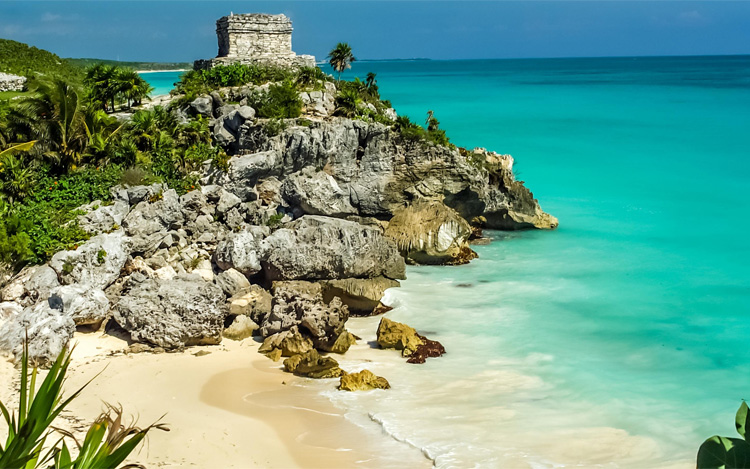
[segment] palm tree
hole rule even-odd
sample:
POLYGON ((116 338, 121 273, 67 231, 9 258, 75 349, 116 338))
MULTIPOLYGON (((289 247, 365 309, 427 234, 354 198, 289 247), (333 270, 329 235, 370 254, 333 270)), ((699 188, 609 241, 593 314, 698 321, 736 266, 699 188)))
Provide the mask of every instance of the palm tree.
POLYGON ((365 83, 368 88, 371 88, 376 85, 377 81, 376 80, 376 73, 372 72, 369 72, 366 77, 365 83))
POLYGON ((137 105, 140 104, 143 98, 147 98, 149 94, 153 89, 134 69, 115 67, 115 87, 118 94, 122 94, 127 101, 129 108, 132 103, 137 105))
POLYGON ((335 100, 336 106, 334 113, 335 115, 347 117, 354 117, 358 115, 362 101, 357 91, 350 89, 345 89, 339 93, 335 100))
POLYGON ((110 111, 114 112, 115 108, 115 100, 116 96, 119 92, 117 80, 117 67, 109 65, 97 64, 87 70, 84 82, 91 89, 90 99, 95 102, 101 102, 105 109, 109 103, 111 105, 110 111))
POLYGON ((340 81, 341 72, 351 67, 351 63, 357 59, 353 56, 351 47, 346 43, 338 43, 334 49, 330 51, 329 56, 328 54, 329 63, 334 70, 338 73, 338 81, 340 81))
POLYGON ((22 199, 29 195, 33 186, 34 179, 33 178, 34 174, 31 167, 25 166, 22 160, 7 152, 0 153, 0 193, 6 197, 11 207, 13 206, 16 200, 22 199))
POLYGON ((17 109, 9 115, 11 125, 15 125, 24 131, 21 135, 26 135, 28 140, 37 140, 37 145, 42 156, 50 161, 60 169, 67 170, 72 166, 79 163, 82 155, 85 151, 88 141, 83 107, 76 90, 64 81, 56 78, 52 83, 40 83, 32 96, 23 100, 17 109))

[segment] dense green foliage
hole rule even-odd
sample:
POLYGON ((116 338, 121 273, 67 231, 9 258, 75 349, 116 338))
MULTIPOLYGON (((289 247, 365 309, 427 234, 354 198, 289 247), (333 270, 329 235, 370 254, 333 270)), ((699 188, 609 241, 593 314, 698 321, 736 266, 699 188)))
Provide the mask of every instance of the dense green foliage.
POLYGON ((394 128, 401 136, 405 140, 409 142, 428 143, 443 146, 452 146, 444 130, 439 129, 439 124, 432 111, 428 111, 428 117, 426 122, 427 128, 421 126, 412 122, 407 116, 399 116, 394 124, 394 128))
POLYGON ((324 82, 332 79, 317 67, 306 67, 296 70, 258 64, 254 65, 234 64, 225 66, 217 66, 207 70, 191 70, 181 76, 181 80, 177 84, 173 93, 185 95, 181 102, 185 103, 191 101, 201 94, 206 94, 223 87, 241 86, 250 84, 255 85, 261 85, 271 82, 286 82, 293 83, 297 89, 322 89, 324 82))
MULTIPOLYGON (((7 425, 7 437, 4 445, 0 445, 0 467, 32 469, 46 467, 57 469, 77 469, 116 468, 132 453, 152 429, 169 430, 165 425, 157 423, 143 429, 122 425, 122 410, 111 406, 91 425, 82 443, 78 446, 78 455, 73 459, 63 438, 50 445, 45 445, 53 432, 52 421, 84 390, 88 383, 66 398, 62 397, 62 388, 71 359, 72 352, 67 349, 61 351, 40 386, 36 387, 38 372, 36 366, 29 372, 28 344, 25 342, 21 363, 18 411, 12 412, 0 401, 0 410, 7 425)), ((57 429, 64 436, 74 439, 73 434, 57 429)))
POLYGON ((97 64, 87 70, 84 82, 89 87, 89 98, 93 106, 114 112, 118 102, 126 102, 128 107, 132 104, 140 105, 143 99, 147 98, 153 89, 134 69, 101 64, 97 64))
POLYGON ((714 436, 706 440, 699 449, 697 457, 697 469, 703 469, 731 468, 740 469, 750 468, 750 441, 747 440, 750 435, 750 420, 749 409, 746 403, 743 401, 737 412, 735 420, 735 425, 738 433, 742 439, 717 436, 714 436))
POLYGON ((303 104, 294 83, 288 80, 281 83, 270 85, 268 91, 253 94, 248 101, 249 105, 256 109, 257 116, 263 118, 295 118, 300 116, 303 104))
POLYGON ((129 61, 123 61, 89 58, 66 58, 65 60, 71 64, 83 68, 88 68, 97 65, 106 65, 144 71, 158 71, 181 70, 191 69, 194 64, 185 62, 151 62, 129 61))
POLYGON ((83 69, 50 52, 15 41, 0 38, 0 72, 10 73, 27 77, 31 79, 40 78, 49 79, 55 77, 74 83, 80 83, 83 77, 83 69))

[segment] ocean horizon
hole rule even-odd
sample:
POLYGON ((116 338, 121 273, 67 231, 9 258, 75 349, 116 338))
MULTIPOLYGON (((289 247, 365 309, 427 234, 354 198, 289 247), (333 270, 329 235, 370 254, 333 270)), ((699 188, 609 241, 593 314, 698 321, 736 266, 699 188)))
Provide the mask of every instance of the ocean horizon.
MULTIPOLYGON (((674 56, 668 57, 355 62, 344 79, 376 72, 381 94, 400 112, 421 123, 431 109, 456 146, 479 146, 515 156, 517 177, 529 182, 543 209, 561 219, 558 231, 491 232, 491 245, 475 247, 480 259, 462 267, 408 267, 408 279, 386 295, 395 307, 391 318, 408 323, 443 344, 449 353, 419 368, 385 359, 366 364, 375 374, 387 368, 392 391, 357 395, 329 394, 335 404, 347 410, 350 419, 375 432, 383 431, 430 456, 439 467, 554 467, 573 464, 602 467, 689 467, 701 442, 712 434, 733 434, 733 413, 748 394, 745 377, 750 369, 750 352, 745 345, 750 321, 750 280, 745 270, 750 254, 744 235, 750 224, 743 215, 749 205, 750 56, 674 56)), ((357 320, 349 322, 357 333, 357 320)))

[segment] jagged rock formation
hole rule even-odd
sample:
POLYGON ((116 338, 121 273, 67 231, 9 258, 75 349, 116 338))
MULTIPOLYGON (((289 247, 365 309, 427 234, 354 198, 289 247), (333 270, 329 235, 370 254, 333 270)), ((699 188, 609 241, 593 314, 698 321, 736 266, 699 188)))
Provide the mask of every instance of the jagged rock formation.
MULTIPOLYGON (((462 264, 476 257, 468 242, 482 233, 480 227, 496 229, 555 228, 558 220, 542 211, 530 191, 513 176, 513 158, 478 148, 473 151, 406 139, 389 125, 331 116, 335 86, 328 82, 323 91, 302 92, 307 120, 287 119, 278 133, 268 131, 268 121, 256 117, 255 110, 245 105, 255 86, 228 88, 197 99, 175 113, 207 116, 215 143, 232 155, 225 166, 207 162, 199 175, 201 187, 182 195, 162 184, 112 188, 112 203, 95 202, 80 208, 79 224, 93 236, 74 250, 56 253, 47 265, 25 268, 0 288, 0 349, 18 354, 23 329, 29 327, 32 359, 44 364, 68 342, 76 326, 95 326, 113 320, 135 340, 172 350, 195 344, 216 344, 224 337, 239 340, 258 334, 264 339, 263 351, 272 357, 307 355, 290 363, 303 374, 329 375, 330 361, 309 355, 318 351, 344 353, 356 340, 345 328, 350 314, 368 315, 388 310, 380 302, 386 289, 396 287, 405 276, 405 262, 432 264, 462 264)), ((413 363, 445 352, 440 344, 420 336, 412 328, 383 319, 377 337, 382 347, 396 347, 413 363)))
POLYGON ((375 375, 370 370, 363 370, 359 372, 347 374, 340 378, 339 390, 354 391, 363 391, 375 389, 389 389, 390 385, 386 379, 375 375))

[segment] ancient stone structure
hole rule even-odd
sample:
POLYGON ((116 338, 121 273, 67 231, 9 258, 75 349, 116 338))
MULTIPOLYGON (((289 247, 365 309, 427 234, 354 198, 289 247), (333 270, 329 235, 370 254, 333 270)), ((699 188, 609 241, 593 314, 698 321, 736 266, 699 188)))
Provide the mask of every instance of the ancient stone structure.
POLYGON ((0 73, 0 92, 7 91, 22 91, 24 88, 27 79, 25 77, 3 73, 0 73))
POLYGON ((311 67, 315 66, 315 58, 310 55, 297 55, 292 50, 292 24, 290 19, 284 15, 254 14, 232 14, 219 19, 216 24, 219 50, 216 58, 208 60, 197 60, 194 64, 194 69, 206 69, 218 65, 226 65, 236 63, 248 64, 261 63, 295 68, 304 66, 311 67))

